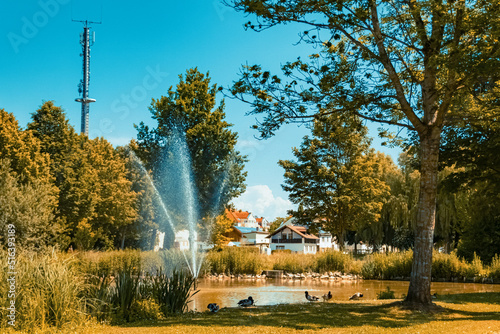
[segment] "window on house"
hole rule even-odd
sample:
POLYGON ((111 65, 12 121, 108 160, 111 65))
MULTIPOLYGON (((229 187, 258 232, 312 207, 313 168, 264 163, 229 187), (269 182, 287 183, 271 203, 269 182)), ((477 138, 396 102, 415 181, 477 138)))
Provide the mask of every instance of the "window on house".
POLYGON ((284 248, 284 246, 276 246, 276 249, 279 250, 283 250, 284 248))

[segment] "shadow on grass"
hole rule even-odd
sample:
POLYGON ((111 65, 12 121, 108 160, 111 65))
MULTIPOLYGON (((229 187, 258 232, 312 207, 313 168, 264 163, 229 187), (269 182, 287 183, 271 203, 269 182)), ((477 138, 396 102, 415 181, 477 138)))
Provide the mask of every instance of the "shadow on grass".
MULTIPOLYGON (((190 313, 151 324, 147 323, 135 323, 127 325, 133 327, 168 326, 207 326, 236 327, 266 326, 316 330, 326 328, 360 327, 366 325, 388 328, 397 328, 408 327, 434 321, 445 321, 464 320, 475 321, 498 320, 498 312, 488 312, 469 310, 456 310, 444 307, 438 312, 426 312, 407 310, 400 301, 392 302, 372 301, 374 302, 348 303, 318 303, 265 306, 245 309, 231 308, 225 308, 216 313, 205 312, 201 313, 190 313)), ((460 302, 484 303, 482 299, 478 298, 478 294, 445 295, 441 300, 442 304, 460 302)), ((493 300, 489 303, 497 303, 500 298, 500 293, 486 300, 493 300)))
POLYGON ((500 304, 500 293, 496 292, 484 292, 482 293, 470 293, 452 294, 442 295, 438 296, 437 301, 441 301, 447 303, 461 304, 466 303, 472 303, 495 304, 500 304))

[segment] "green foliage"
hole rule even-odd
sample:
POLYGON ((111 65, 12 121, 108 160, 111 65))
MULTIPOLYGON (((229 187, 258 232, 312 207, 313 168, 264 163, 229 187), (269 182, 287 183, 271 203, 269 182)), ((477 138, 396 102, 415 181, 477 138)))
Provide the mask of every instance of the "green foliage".
POLYGON ((272 259, 273 263, 272 268, 274 270, 282 270, 288 273, 300 273, 311 272, 315 266, 315 256, 310 254, 291 254, 280 252, 272 255, 272 259))
POLYGON ((489 277, 493 279, 498 280, 500 279, 500 257, 497 253, 493 258, 492 261, 491 266, 489 270, 489 277))
MULTIPOLYGON (((33 253, 24 251, 17 254, 16 273, 16 329, 34 333, 40 328, 52 327, 60 328, 72 325, 83 324, 86 320, 84 315, 85 299, 82 295, 84 288, 84 282, 72 268, 73 259, 55 251, 44 253, 33 253)), ((6 328, 7 318, 5 304, 7 295, 3 295, 0 299, 3 303, 0 309, 0 326, 6 328)), ((3 279, 0 283, 0 290, 6 291, 7 281, 3 279)), ((7 272, 2 266, 2 278, 6 277, 7 272)), ((6 253, 1 252, 2 258, 6 253)))
POLYGON ((262 255, 248 247, 249 248, 226 247, 218 252, 211 252, 207 254, 206 261, 210 264, 208 269, 210 272, 219 274, 224 273, 229 275, 232 274, 260 274, 264 268, 263 267, 264 260, 262 255))
POLYGON ((160 308, 161 312, 166 316, 187 311, 188 304, 192 297, 200 290, 192 291, 195 285, 196 279, 186 272, 174 270, 170 277, 162 273, 161 268, 157 274, 152 277, 153 283, 153 295, 160 308))
POLYGON ((22 247, 32 249, 54 245, 56 240, 60 240, 61 232, 61 224, 55 219, 54 212, 56 208, 56 197, 54 191, 54 187, 49 183, 42 182, 42 179, 37 179, 24 183, 20 183, 19 177, 10 167, 10 160, 6 159, 0 159, 0 243, 5 246, 8 246, 8 230, 14 231, 13 234, 17 247, 22 247))
POLYGON ((128 322, 130 319, 130 311, 133 304, 138 296, 138 291, 140 275, 140 268, 133 267, 126 263, 115 275, 115 284, 111 294, 111 301, 118 309, 119 314, 128 322))
POLYGON ((381 292, 377 293, 377 299, 381 300, 382 299, 395 299, 395 295, 394 291, 391 290, 389 286, 386 287, 388 288, 384 291, 379 291, 381 292))
POLYGON ((353 260, 351 256, 337 251, 327 251, 320 254, 316 256, 316 266, 313 271, 320 273, 332 271, 346 272, 350 272, 350 265, 353 260))
POLYGON ((434 252, 433 256, 432 271, 432 277, 435 279, 443 279, 449 281, 456 279, 461 278, 466 264, 463 260, 459 259, 455 252, 448 254, 434 252))
MULTIPOLYGON (((187 148, 189 152, 191 165, 189 168, 193 175, 201 219, 217 216, 231 199, 242 193, 245 188, 244 181, 247 173, 242 170, 246 159, 235 149, 237 134, 230 129, 232 125, 225 121, 224 102, 216 106, 217 85, 211 85, 209 76, 201 73, 196 69, 189 69, 184 76, 179 76, 179 83, 174 90, 170 88, 167 95, 153 101, 150 108, 153 119, 157 121, 157 127, 150 130, 142 121, 137 127, 138 133, 137 148, 134 149, 138 156, 153 173, 155 184, 161 189, 165 189, 162 194, 166 203, 176 203, 178 190, 168 191, 174 187, 175 180, 169 177, 167 185, 164 174, 171 155, 175 155, 174 149, 179 143, 171 145, 173 141, 182 140, 177 137, 185 137, 187 148), (223 178, 225 180, 223 189, 220 189, 223 178)), ((184 216, 183 208, 171 208, 172 215, 182 217, 184 216)), ((213 220, 209 219, 204 222, 212 223, 213 220)))
POLYGON ((413 254, 412 250, 399 253, 387 253, 389 254, 377 253, 371 254, 365 258, 361 271, 361 275, 366 279, 386 279, 405 278, 410 277, 412 264, 413 254))
POLYGON ((279 163, 285 170, 285 184, 282 188, 289 193, 290 200, 300 206, 298 211, 290 212, 300 223, 308 225, 313 228, 322 228, 332 233, 343 247, 346 234, 349 230, 365 230, 365 235, 359 234, 360 239, 374 239, 375 230, 369 227, 379 220, 384 198, 388 196, 389 188, 383 180, 385 165, 390 164, 390 159, 368 150, 369 142, 366 137, 367 129, 361 125, 357 117, 324 116, 314 123, 313 138, 305 137, 300 149, 294 149, 293 153, 298 161, 280 161, 279 163), (318 216, 323 219, 318 221, 318 216))

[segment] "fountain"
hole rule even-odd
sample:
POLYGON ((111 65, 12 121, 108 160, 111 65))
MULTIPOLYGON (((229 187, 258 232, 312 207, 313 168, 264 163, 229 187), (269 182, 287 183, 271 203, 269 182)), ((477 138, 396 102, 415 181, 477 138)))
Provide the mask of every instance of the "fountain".
MULTIPOLYGON (((199 217, 196 189, 191 166, 192 166, 190 154, 186 143, 185 134, 175 128, 167 140, 168 145, 156 163, 161 165, 155 178, 162 180, 161 185, 155 183, 142 162, 131 149, 127 150, 132 158, 153 188, 156 199, 168 225, 174 234, 184 229, 189 230, 189 250, 182 252, 188 268, 194 278, 198 277, 204 257, 204 253, 200 251, 200 237, 205 242, 209 240, 211 233, 211 228, 205 228, 203 237, 198 227, 199 217)), ((231 162, 227 162, 218 183, 212 206, 212 210, 209 214, 209 220, 213 223, 220 203, 221 195, 227 185, 228 172, 231 162)))

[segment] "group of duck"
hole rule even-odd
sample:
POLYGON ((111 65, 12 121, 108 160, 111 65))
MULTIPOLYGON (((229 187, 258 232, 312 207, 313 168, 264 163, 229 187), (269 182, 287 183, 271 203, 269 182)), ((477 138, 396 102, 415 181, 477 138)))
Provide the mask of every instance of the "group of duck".
MULTIPOLYGON (((308 291, 305 291, 305 297, 308 301, 313 302, 318 301, 321 299, 319 297, 312 295, 309 294, 308 291)), ((364 296, 362 295, 364 294, 357 292, 348 299, 351 300, 356 300, 364 296)), ((332 295, 330 290, 328 293, 323 295, 321 298, 325 301, 332 299, 332 295)))
MULTIPOLYGON (((243 299, 238 302, 238 306, 243 307, 247 307, 255 305, 255 300, 251 297, 253 296, 249 296, 247 299, 243 299)), ((321 299, 319 297, 315 296, 309 294, 308 291, 305 291, 305 297, 308 301, 313 302, 318 301, 321 299)), ((220 308, 218 304, 214 303, 210 303, 207 307, 209 311, 215 313, 216 311, 217 313, 220 308)), ((321 297, 325 302, 333 298, 331 291, 328 292, 321 297)), ((363 294, 358 292, 353 295, 348 299, 351 300, 356 300, 364 296, 363 295, 363 294)))

